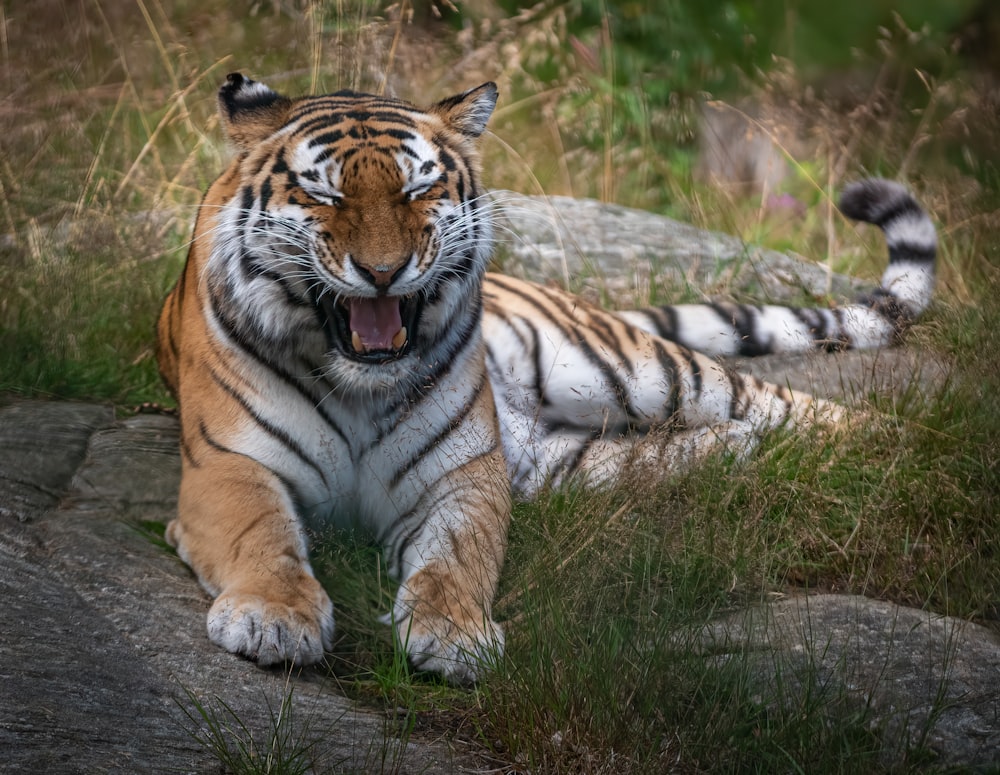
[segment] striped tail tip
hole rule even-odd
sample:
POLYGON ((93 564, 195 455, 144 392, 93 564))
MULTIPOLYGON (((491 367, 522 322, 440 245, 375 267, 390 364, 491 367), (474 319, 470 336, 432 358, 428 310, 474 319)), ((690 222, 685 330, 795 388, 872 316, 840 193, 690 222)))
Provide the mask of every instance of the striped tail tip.
POLYGON ((878 310, 894 321, 899 329, 903 329, 928 306, 933 295, 937 237, 933 222, 905 187, 893 181, 874 178, 856 182, 845 187, 840 200, 840 210, 850 218, 876 225, 883 231, 889 251, 889 264, 884 273, 879 288, 860 302, 878 310))

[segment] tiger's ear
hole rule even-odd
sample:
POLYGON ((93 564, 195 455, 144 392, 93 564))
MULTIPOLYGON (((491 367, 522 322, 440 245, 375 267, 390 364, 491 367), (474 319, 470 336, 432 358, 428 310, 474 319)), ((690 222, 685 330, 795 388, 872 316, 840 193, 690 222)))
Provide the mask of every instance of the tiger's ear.
POLYGON ((219 91, 218 100, 222 123, 228 137, 239 149, 248 150, 274 133, 286 123, 293 101, 275 92, 265 85, 245 77, 239 73, 231 73, 219 91))
POLYGON ((498 97, 498 89, 495 83, 487 82, 477 87, 445 99, 433 106, 430 111, 437 114, 449 125, 466 136, 475 138, 482 134, 495 107, 498 97))

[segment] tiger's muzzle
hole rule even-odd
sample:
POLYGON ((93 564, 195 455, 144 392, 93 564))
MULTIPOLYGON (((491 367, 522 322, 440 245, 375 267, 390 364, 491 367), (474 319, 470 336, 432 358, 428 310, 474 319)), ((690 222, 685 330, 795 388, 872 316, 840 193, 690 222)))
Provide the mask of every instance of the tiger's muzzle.
POLYGON ((378 296, 373 298, 356 298, 335 300, 328 295, 317 300, 317 312, 329 346, 352 360, 369 363, 382 363, 398 359, 408 354, 416 337, 423 303, 419 297, 378 296))

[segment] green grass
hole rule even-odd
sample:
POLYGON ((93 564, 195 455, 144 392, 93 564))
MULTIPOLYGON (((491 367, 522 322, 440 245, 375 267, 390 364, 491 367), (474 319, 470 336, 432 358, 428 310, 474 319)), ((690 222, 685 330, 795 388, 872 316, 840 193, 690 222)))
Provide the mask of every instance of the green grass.
POLYGON ((178 699, 178 705, 191 723, 189 732, 197 742, 213 753, 227 772, 251 775, 302 775, 316 771, 316 756, 317 741, 309 738, 307 730, 294 717, 294 688, 289 688, 276 708, 267 700, 269 726, 265 733, 256 732, 222 699, 204 700, 189 690, 185 691, 187 702, 178 699))
POLYGON ((0 268, 0 283, 9 293, 0 312, 0 390, 75 399, 107 399, 126 406, 146 401, 169 402, 158 375, 153 350, 157 309, 181 269, 183 254, 178 251, 161 258, 162 247, 150 248, 150 244, 177 242, 177 237, 141 225, 117 229, 107 224, 104 231, 84 228, 66 238, 41 233, 28 249, 19 245, 6 251, 0 268))
MULTIPOLYGON (((912 30, 901 20, 858 32, 870 45, 849 64, 863 71, 866 91, 847 110, 833 99, 795 100, 778 115, 816 139, 814 150, 795 159, 782 189, 807 207, 795 218, 768 209, 766 196, 706 185, 697 175, 694 97, 728 78, 764 105, 783 92, 801 99, 815 63, 801 58, 733 79, 731 74, 788 44, 784 3, 754 21, 743 3, 714 38, 690 47, 666 70, 662 39, 694 40, 707 22, 679 7, 651 44, 637 17, 602 26, 602 4, 545 3, 517 19, 481 24, 471 6, 458 5, 472 25, 459 46, 455 24, 421 28, 434 44, 423 49, 414 28, 378 20, 373 3, 259 3, 240 11, 218 0, 167 7, 158 2, 81 4, 44 0, 50 22, 27 20, 6 1, 0 85, 18 112, 0 112, 0 283, 0 393, 111 401, 122 406, 169 399, 158 380, 152 346, 157 309, 183 263, 194 206, 226 156, 214 117, 214 92, 228 70, 240 69, 286 91, 381 88, 383 74, 408 98, 425 99, 498 78, 504 95, 486 142, 488 183, 495 188, 608 198, 828 261, 834 270, 876 278, 884 260, 880 237, 827 217, 832 196, 845 179, 876 173, 909 180, 942 229, 939 300, 909 342, 953 364, 950 380, 932 393, 857 397, 868 418, 850 433, 826 437, 774 435, 743 465, 720 459, 666 482, 631 481, 603 494, 566 488, 517 507, 497 611, 507 630, 508 653, 498 672, 472 691, 457 691, 411 670, 376 617, 390 608, 393 592, 376 549, 357 536, 320 537, 315 565, 337 606, 338 637, 330 682, 410 731, 454 735, 486 750, 495 764, 540 772, 865 772, 885 770, 884 752, 896 743, 871 714, 806 662, 773 666, 778 679, 762 687, 760 651, 710 652, 699 635, 706 622, 778 595, 830 590, 864 594, 995 625, 1000 614, 1000 357, 997 124, 973 65, 952 56, 941 29, 912 30), (754 23, 761 42, 752 54, 725 43, 754 23), (368 45, 370 68, 354 68, 351 45, 368 45), (474 53, 457 79, 448 69, 471 45, 474 53), (663 74, 655 90, 646 89, 653 71, 663 74)), ((224 703, 187 698, 203 743, 232 772, 310 771, 305 721, 273 707, 273 734, 251 738, 224 703)), ((918 739, 894 771, 909 772, 928 763, 918 739)), ((693 288, 652 288, 650 300, 692 300, 693 288)), ((432 17, 428 3, 417 3, 418 16, 432 17)))
MULTIPOLYGON (((503 740, 503 750, 540 772, 562 772, 580 765, 585 772, 661 772, 670 767, 683 772, 852 772, 881 771, 897 736, 878 728, 876 714, 835 682, 823 683, 809 665, 768 664, 760 652, 737 644, 720 662, 707 658, 696 634, 706 621, 778 595, 807 590, 853 592, 973 618, 995 618, 1000 575, 994 561, 1000 546, 995 526, 1000 507, 1000 483, 996 469, 1000 431, 995 401, 970 402, 958 380, 928 402, 892 407, 892 413, 826 445, 809 438, 774 435, 751 461, 737 467, 720 460, 664 484, 629 483, 620 493, 553 494, 517 511, 501 606, 509 627, 507 669, 487 682, 485 738, 503 740)), ((928 754, 917 739, 898 761, 897 772, 929 766, 928 754)), ((996 373, 976 385, 996 394, 996 373)))

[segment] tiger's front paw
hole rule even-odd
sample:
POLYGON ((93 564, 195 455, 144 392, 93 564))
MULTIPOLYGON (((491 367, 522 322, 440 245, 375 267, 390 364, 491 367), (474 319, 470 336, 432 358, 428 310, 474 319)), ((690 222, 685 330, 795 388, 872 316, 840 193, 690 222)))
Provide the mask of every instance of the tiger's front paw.
POLYGON ((414 668, 439 674, 450 684, 458 686, 470 686, 498 665, 504 649, 504 636, 501 627, 495 622, 485 617, 477 623, 467 621, 460 625, 446 617, 425 615, 420 617, 412 616, 397 624, 396 634, 414 668))
POLYGON ((472 594, 447 573, 441 574, 438 569, 425 569, 400 586, 392 614, 385 616, 385 622, 394 626, 397 642, 405 651, 412 665, 419 670, 437 673, 452 685, 469 686, 498 665, 504 649, 504 632, 479 602, 479 596, 472 594))
POLYGON ((207 625, 210 640, 228 651, 244 656, 262 666, 285 662, 301 665, 311 664, 321 660, 325 651, 332 647, 334 629, 333 604, 314 579, 315 587, 297 598, 293 604, 252 593, 224 592, 216 599, 209 611, 207 625))

